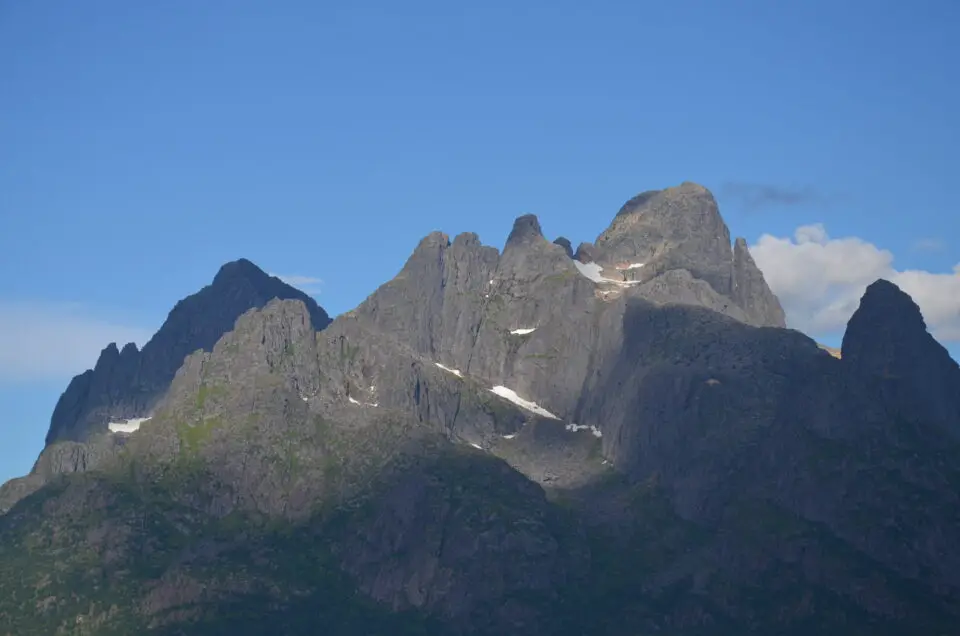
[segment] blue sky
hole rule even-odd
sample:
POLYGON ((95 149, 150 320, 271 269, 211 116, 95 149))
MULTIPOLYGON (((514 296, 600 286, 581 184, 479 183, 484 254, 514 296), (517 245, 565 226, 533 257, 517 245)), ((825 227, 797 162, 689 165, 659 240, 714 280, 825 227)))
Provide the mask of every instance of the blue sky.
POLYGON ((960 54, 953 29, 960 23, 960 4, 954 1, 650 2, 353 2, 170 0, 162 2, 90 1, 58 3, 28 2, 0 4, 0 333, 0 480, 28 471, 40 448, 54 403, 71 375, 92 364, 107 341, 149 336, 177 300, 209 282, 221 263, 243 255, 273 273, 323 280, 310 288, 333 315, 351 308, 397 271, 420 237, 433 230, 478 232, 484 241, 501 247, 516 215, 535 212, 549 235, 592 241, 624 201, 637 192, 694 180, 714 190, 732 232, 747 238, 787 306, 792 324, 834 342, 841 319, 867 278, 888 274, 909 287, 945 344, 960 338, 960 283, 956 184, 960 138, 960 54))

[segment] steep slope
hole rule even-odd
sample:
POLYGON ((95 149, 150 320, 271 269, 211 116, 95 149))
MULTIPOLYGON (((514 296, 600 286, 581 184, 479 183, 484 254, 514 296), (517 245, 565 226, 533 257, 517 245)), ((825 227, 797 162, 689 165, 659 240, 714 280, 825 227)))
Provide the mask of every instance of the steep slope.
MULTIPOLYGON (((261 310, 247 312, 212 351, 189 355, 155 413, 94 476, 73 475, 28 498, 4 517, 0 530, 0 561, 16 568, 16 580, 0 575, 1 616, 17 619, 0 627, 23 633, 48 633, 74 623, 77 611, 99 627, 134 631, 146 624, 171 627, 231 618, 233 604, 254 604, 266 613, 283 606, 305 614, 300 633, 307 633, 319 616, 333 616, 356 629, 403 624, 393 613, 416 609, 459 630, 467 623, 494 632, 550 623, 542 607, 556 599, 568 569, 576 565, 576 526, 565 525, 539 488, 500 462, 464 444, 452 445, 440 428, 403 412, 318 394, 318 344, 326 335, 314 333, 302 301, 274 301, 261 310), (70 583, 98 590, 96 580, 137 600, 131 607, 113 610, 108 596, 61 597, 60 581, 43 593, 54 596, 41 624, 18 618, 35 610, 26 588, 42 584, 44 570, 32 568, 89 531, 106 538, 79 555, 62 558, 70 583), (336 616, 337 593, 327 588, 338 584, 348 600, 360 592, 370 605, 360 617, 336 616), (161 574, 157 583, 130 574, 130 567, 161 574), (103 570, 88 572, 89 559, 108 559, 103 570), (294 535, 272 533, 279 524, 294 535), (121 508, 128 511, 116 519, 109 511, 121 508), (224 564, 209 572, 213 557, 224 564), (302 607, 303 598, 314 598, 315 605, 302 607)), ((458 380, 431 365, 435 388, 458 380)))
POLYGON ((223 265, 209 285, 178 302, 158 331, 140 352, 132 342, 119 350, 113 342, 103 350, 94 368, 74 377, 56 405, 46 439, 46 446, 29 474, 0 486, 0 514, 9 509, 14 503, 60 474, 86 471, 112 457, 123 448, 125 433, 136 429, 147 418, 164 395, 187 355, 198 350, 211 350, 216 342, 234 327, 236 320, 249 309, 263 307, 272 299, 296 299, 303 303, 312 329, 322 330, 331 320, 312 298, 274 277, 269 276, 248 260, 241 259, 223 265))
MULTIPOLYGON (((518 218, 501 254, 471 234, 426 236, 395 278, 319 333, 304 301, 276 299, 244 313, 210 350, 190 353, 146 421, 130 436, 109 436, 92 471, 59 477, 0 517, 0 633, 136 633, 149 627, 171 634, 250 633, 342 633, 695 635, 840 633, 858 635, 949 634, 960 619, 960 489, 953 403, 960 383, 909 297, 885 280, 870 286, 849 326, 840 360, 799 332, 752 323, 777 322, 778 307, 741 242, 731 247, 708 192, 687 184, 633 199, 596 246, 550 243, 534 216, 518 218), (614 259, 651 258, 652 278, 640 267, 616 270, 614 259), (721 235, 690 237, 700 226, 721 235), (660 243, 644 243, 656 229, 660 243)), ((83 463, 68 444, 58 444, 64 462, 83 463)))
POLYGON ((921 421, 933 424, 960 442, 960 394, 955 390, 960 384, 960 366, 950 356, 946 349, 929 334, 917 304, 894 284, 880 279, 868 287, 858 309, 852 317, 842 344, 842 359, 851 372, 871 381, 876 395, 889 411, 905 421, 921 421))
POLYGON ((401 381, 408 400, 391 409, 362 385, 363 353, 345 334, 313 333, 304 304, 280 300, 244 315, 212 351, 190 355, 162 404, 113 460, 95 473, 56 481, 0 518, 0 614, 15 633, 52 633, 81 619, 104 633, 154 627, 199 634, 266 621, 288 625, 283 634, 310 634, 320 619, 333 631, 393 629, 425 633, 627 634, 806 633, 885 634, 940 633, 956 620, 957 568, 949 548, 959 537, 956 454, 911 437, 901 439, 883 408, 868 408, 869 392, 840 362, 795 332, 752 328, 699 308, 655 306, 635 299, 625 313, 627 340, 611 380, 618 388, 603 400, 606 454, 620 472, 587 453, 575 461, 588 474, 591 459, 601 467, 586 482, 571 487, 547 481, 547 493, 490 455, 502 452, 492 431, 484 454, 458 438, 458 418, 443 406, 456 399, 474 419, 488 407, 492 426, 521 427, 508 444, 531 437, 524 453, 504 455, 527 472, 531 457, 548 458, 551 445, 575 454, 578 440, 594 435, 545 428, 550 418, 525 417, 507 401, 485 401, 486 387, 394 349, 382 354, 394 362, 376 368, 377 391, 399 395, 401 381), (342 382, 328 392, 316 378, 332 375, 327 338, 340 342, 342 382), (820 399, 819 408, 800 408, 810 396, 820 399), (55 580, 48 580, 54 559, 61 562, 55 580))
MULTIPOLYGON (((704 307, 749 324, 783 325, 783 313, 740 239, 731 251, 728 232, 710 192, 694 183, 645 194, 628 202, 593 247, 583 244, 571 260, 569 246, 547 240, 535 215, 517 218, 502 253, 481 244, 476 234, 462 234, 451 240, 438 231, 423 239, 396 278, 377 289, 363 304, 334 322, 327 333, 332 344, 338 337, 351 340, 358 368, 357 387, 377 387, 365 400, 406 409, 408 377, 399 381, 400 390, 392 391, 393 383, 377 377, 384 365, 382 351, 397 347, 425 364, 438 364, 487 389, 503 387, 584 431, 605 430, 608 421, 590 404, 608 402, 614 386, 599 392, 608 366, 618 359, 624 344, 624 320, 629 303, 645 299, 657 305, 704 307)), ((471 430, 469 411, 454 403, 441 408, 445 425, 452 430, 471 430)), ((490 437, 476 431, 466 436, 476 442, 490 437)))
POLYGON ((219 271, 211 284, 177 303, 155 335, 138 351, 133 343, 126 344, 121 351, 114 342, 103 350, 94 368, 74 377, 56 405, 46 439, 48 445, 61 440, 84 441, 94 434, 106 432, 107 423, 145 417, 166 389, 185 356, 198 349, 209 350, 220 337, 232 328, 237 318, 248 309, 261 307, 274 298, 300 299, 308 306, 316 329, 323 329, 330 320, 325 312, 306 294, 265 273, 248 260, 241 259, 226 264, 219 271))
POLYGON ((645 192, 628 201, 617 214, 610 226, 598 237, 584 262, 595 261, 605 269, 608 277, 639 282, 644 297, 659 302, 683 302, 707 307, 752 325, 785 327, 785 317, 783 311, 748 252, 745 241, 738 237, 731 255, 729 230, 721 217, 716 200, 705 187, 686 181, 680 185, 662 190, 645 192))

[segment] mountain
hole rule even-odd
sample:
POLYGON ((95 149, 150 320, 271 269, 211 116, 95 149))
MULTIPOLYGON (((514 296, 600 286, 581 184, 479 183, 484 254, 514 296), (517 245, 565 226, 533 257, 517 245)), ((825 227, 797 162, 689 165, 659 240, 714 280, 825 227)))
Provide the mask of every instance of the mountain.
POLYGON ((216 342, 234 327, 236 320, 247 311, 261 308, 274 299, 295 299, 305 304, 313 329, 321 330, 331 322, 328 315, 312 298, 275 277, 266 274, 249 260, 240 259, 221 266, 211 284, 178 302, 154 336, 139 351, 133 342, 120 349, 112 342, 102 351, 94 367, 73 378, 55 406, 46 438, 46 447, 28 476, 0 487, 0 513, 15 501, 38 488, 58 474, 91 469, 119 450, 125 439, 122 435, 112 435, 113 431, 133 431, 147 418, 166 391, 186 356, 198 350, 211 350, 216 342))
POLYGON ((232 328, 237 318, 250 309, 261 308, 273 298, 297 299, 307 304, 315 329, 322 329, 331 321, 325 312, 306 294, 265 273, 247 259, 242 259, 223 265, 210 285, 177 303, 155 335, 139 351, 134 343, 128 343, 121 349, 111 342, 101 353, 94 368, 74 377, 56 405, 46 439, 47 444, 62 440, 85 441, 93 434, 106 432, 108 422, 146 417, 167 388, 185 356, 199 349, 210 350, 219 338, 232 328))
POLYGON ((960 370, 928 332, 915 302, 886 280, 871 284, 847 328, 839 358, 783 323, 783 313, 741 239, 733 243, 708 190, 688 183, 632 198, 593 244, 546 239, 536 216, 518 217, 501 253, 472 234, 425 236, 397 275, 355 308, 317 330, 316 310, 301 298, 276 298, 244 313, 211 346, 190 351, 137 431, 54 442, 43 453, 49 476, 31 492, 4 485, 6 513, 0 516, 0 634, 316 634, 726 635, 731 634, 955 634, 960 614, 960 507, 956 399, 960 370), (60 471, 54 457, 91 458, 60 471))

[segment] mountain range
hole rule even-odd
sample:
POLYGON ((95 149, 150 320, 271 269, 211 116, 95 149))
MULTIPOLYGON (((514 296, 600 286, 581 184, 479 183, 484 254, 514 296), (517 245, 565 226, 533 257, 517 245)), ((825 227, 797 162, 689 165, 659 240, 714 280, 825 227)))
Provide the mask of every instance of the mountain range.
POLYGON ((108 345, 92 369, 72 380, 55 408, 44 448, 31 473, 0 486, 0 634, 402 634, 647 635, 818 634, 869 635, 960 634, 960 550, 960 435, 960 367, 929 333, 916 302, 887 280, 871 283, 849 323, 838 353, 785 326, 784 313, 741 238, 732 241, 712 193, 695 183, 685 184, 632 197, 593 243, 546 239, 535 215, 518 217, 502 250, 483 244, 475 234, 425 236, 399 272, 354 309, 331 320, 313 299, 242 259, 223 266, 210 285, 179 302, 145 347, 108 345))

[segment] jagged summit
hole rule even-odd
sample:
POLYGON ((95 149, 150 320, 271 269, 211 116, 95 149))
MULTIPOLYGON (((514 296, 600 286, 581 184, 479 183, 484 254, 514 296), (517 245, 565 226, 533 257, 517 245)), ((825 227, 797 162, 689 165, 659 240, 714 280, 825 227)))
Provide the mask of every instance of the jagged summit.
POLYGON ((530 214, 519 216, 515 221, 512 230, 507 240, 505 249, 513 245, 533 242, 544 238, 539 220, 536 215, 530 214))
POLYGON ((133 342, 129 342, 124 345, 120 352, 121 357, 127 356, 131 356, 139 352, 137 345, 133 342))
POLYGON ((887 386, 877 398, 891 406, 896 405, 911 418, 918 418, 935 425, 960 440, 960 367, 945 348, 928 332, 920 308, 912 298, 895 284, 880 278, 866 288, 858 308, 850 318, 842 343, 841 355, 844 365, 862 377, 871 378, 887 386))
POLYGON ((715 198, 706 187, 692 182, 685 182, 677 186, 643 192, 624 204, 607 229, 600 234, 594 244, 583 244, 575 256, 581 262, 595 262, 605 271, 604 278, 641 282, 636 292, 657 302, 694 302, 725 313, 750 324, 784 327, 785 319, 782 309, 750 255, 744 240, 738 239, 731 250, 729 230, 722 218, 715 198))
POLYGON ((884 279, 879 279, 868 285, 862 296, 858 310, 854 315, 859 315, 858 319, 865 319, 873 314, 886 316, 900 322, 902 327, 922 330, 926 330, 926 325, 919 306, 912 297, 891 281, 884 279))
MULTIPOLYGON (((703 306, 751 325, 785 327, 785 317, 782 308, 750 255, 745 241, 739 238, 731 248, 729 231, 722 219, 715 199, 708 189, 696 183, 684 182, 678 186, 645 192, 627 201, 595 243, 581 242, 575 252, 569 239, 561 236, 551 243, 545 239, 538 216, 529 213, 516 218, 502 253, 491 247, 484 247, 483 270, 495 259, 500 278, 516 276, 522 279, 539 276, 565 276, 565 272, 578 271, 597 286, 595 290, 597 298, 605 302, 614 301, 626 294, 660 303, 677 303, 703 306)), ((438 275, 451 243, 447 234, 436 231, 423 238, 404 265, 403 276, 425 268, 438 275)), ((465 255, 482 246, 476 234, 470 234, 469 240, 457 238, 449 255, 465 255)), ((469 265, 461 263, 445 274, 464 278, 469 265)), ((428 290, 416 290, 415 295, 426 295, 428 290)))
POLYGON ((252 262, 244 257, 239 259, 225 263, 219 269, 213 280, 214 285, 220 284, 232 280, 245 279, 260 282, 273 278, 267 274, 252 262))
POLYGON ((720 217, 707 190, 687 184, 633 198, 631 210, 615 217, 607 246, 583 244, 572 260, 569 243, 545 241, 535 217, 520 217, 502 253, 470 234, 432 233, 421 241, 399 274, 317 334, 311 301, 291 288, 258 306, 276 281, 238 261, 202 291, 182 301, 144 351, 111 345, 57 405, 68 434, 91 434, 85 442, 60 441, 45 448, 32 474, 0 487, 0 564, 0 633, 45 634, 91 629, 114 633, 277 632, 306 636, 322 624, 330 633, 522 634, 529 636, 758 633, 952 634, 960 617, 960 539, 957 453, 948 436, 957 430, 958 367, 944 363, 912 300, 885 281, 870 286, 849 326, 841 360, 826 354, 808 336, 776 327, 783 315, 741 239, 733 244, 687 221, 720 217), (405 616, 431 621, 405 631, 393 619, 405 616), (159 369, 177 369, 171 381, 151 384, 159 369), (656 229, 663 242, 651 243, 643 231, 656 229), (631 244, 653 254, 623 252, 631 244))
POLYGON ((844 360, 851 364, 860 364, 861 360, 876 355, 877 349, 885 343, 889 346, 894 346, 900 343, 908 343, 914 345, 921 341, 932 340, 928 333, 920 308, 912 298, 895 284, 885 279, 879 279, 869 285, 862 296, 858 307, 849 320, 842 344, 842 355, 844 360))
POLYGON ((75 377, 57 403, 46 438, 47 445, 59 440, 82 441, 95 434, 107 431, 109 422, 144 417, 162 395, 186 356, 197 349, 210 350, 223 334, 232 329, 237 318, 249 309, 262 307, 274 298, 300 299, 308 309, 313 327, 319 331, 328 325, 331 319, 310 296, 269 275, 246 258, 223 264, 210 285, 176 303, 161 327, 139 352, 133 342, 120 349, 113 342, 103 350, 93 369, 75 377))
POLYGON ((611 263, 624 262, 641 262, 659 270, 686 269, 695 277, 707 281, 719 294, 728 294, 731 288, 730 263, 730 233, 720 215, 716 200, 707 189, 695 184, 686 183, 679 186, 642 194, 630 201, 595 242, 601 258, 611 263))
POLYGON ((569 239, 565 238, 567 237, 560 236, 553 241, 554 244, 559 246, 563 248, 568 257, 572 259, 574 258, 574 253, 572 245, 569 239))

